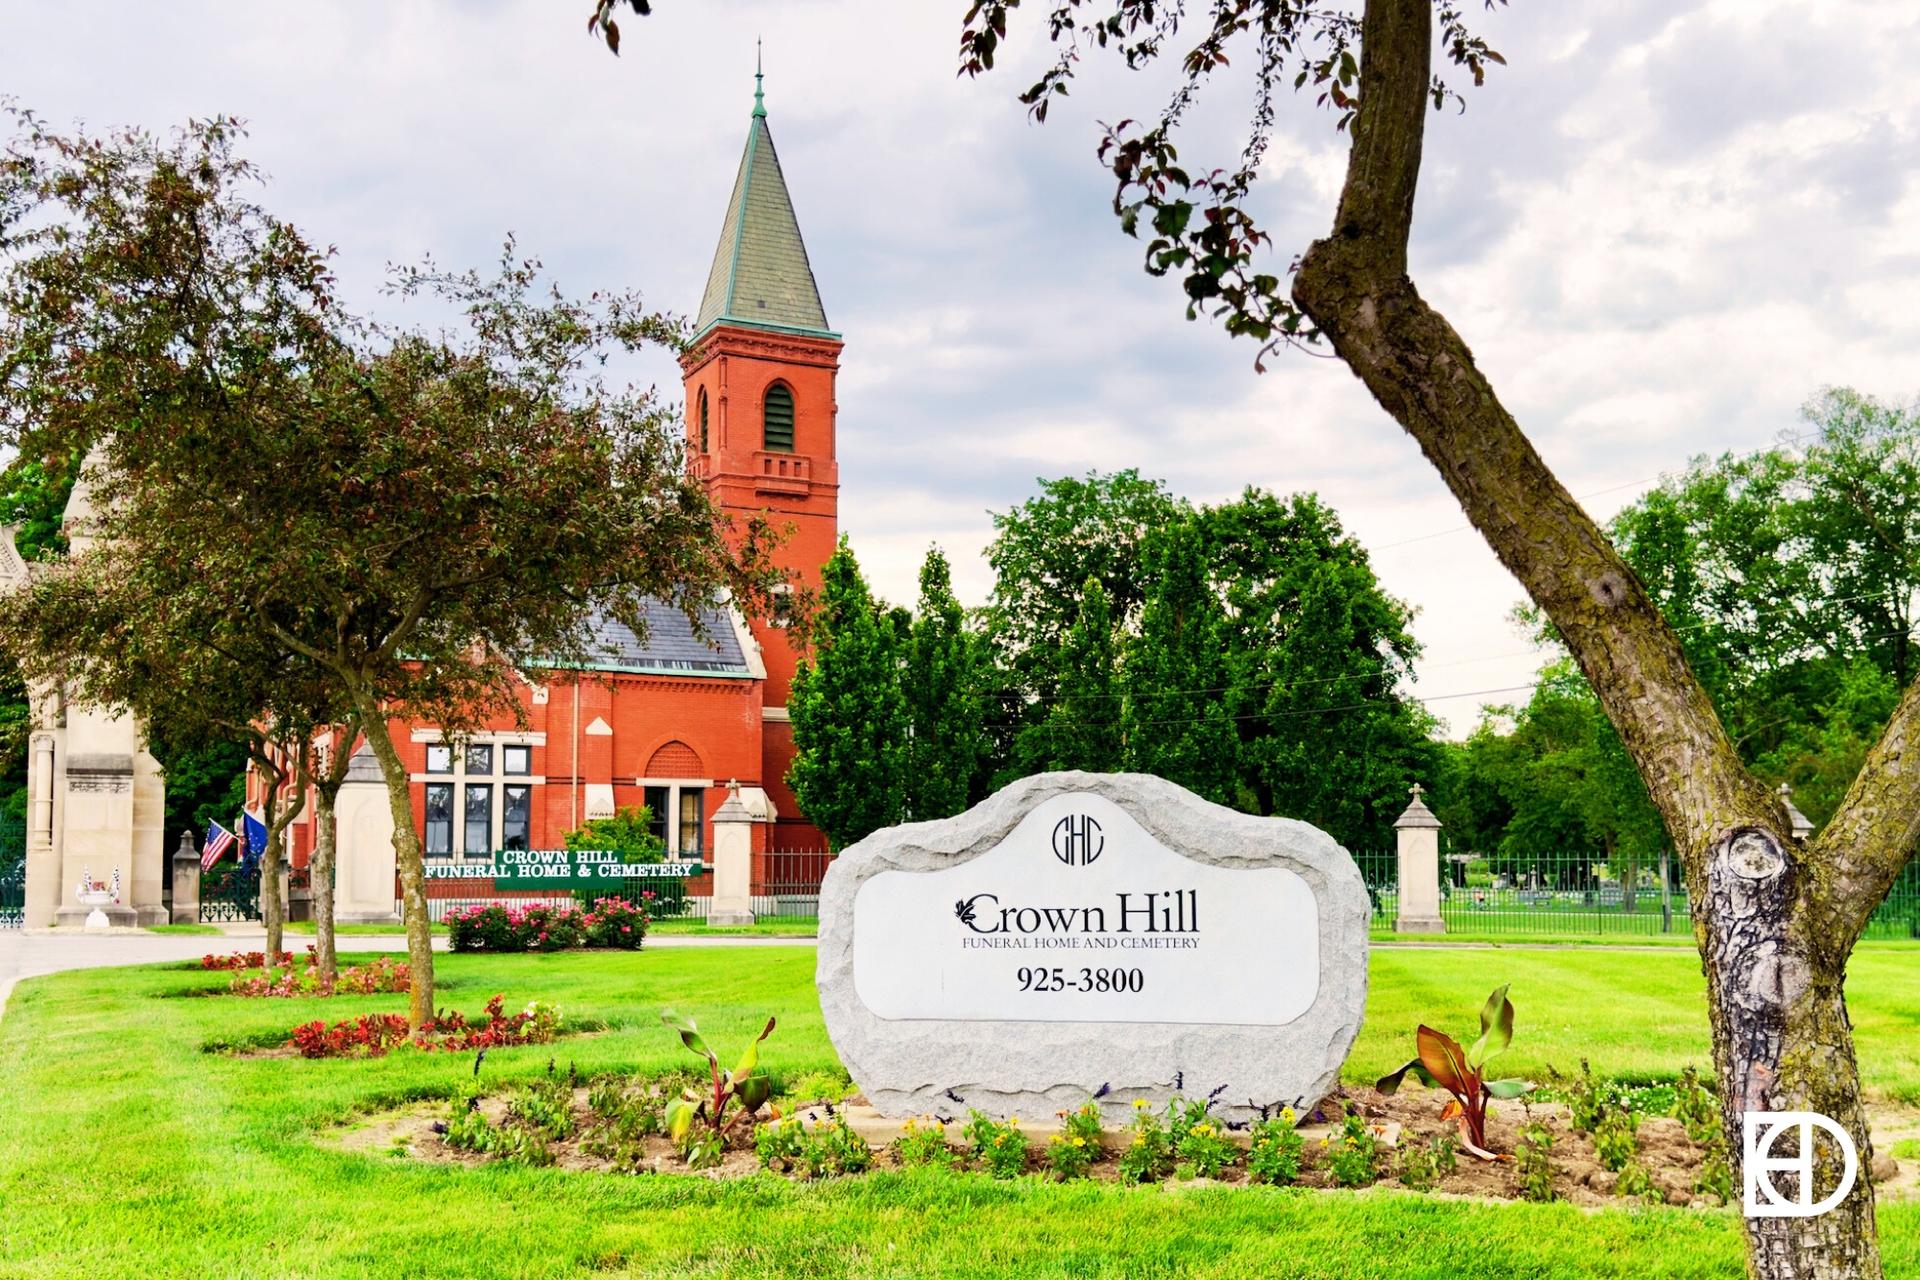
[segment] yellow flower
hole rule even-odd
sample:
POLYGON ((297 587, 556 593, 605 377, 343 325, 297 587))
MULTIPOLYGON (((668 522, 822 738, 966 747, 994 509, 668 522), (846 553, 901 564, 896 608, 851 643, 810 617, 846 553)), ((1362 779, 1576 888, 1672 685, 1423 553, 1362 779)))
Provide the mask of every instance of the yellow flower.
POLYGON ((1144 1110, 1149 1106, 1149 1102, 1145 1099, 1135 1099, 1132 1104, 1136 1110, 1144 1110))
POLYGON ((1329 1145, 1329 1140, 1324 1137, 1319 1140, 1319 1145, 1324 1148, 1329 1145))
POLYGON ((1079 1136, 1075 1136, 1070 1140, 1075 1147, 1084 1147, 1085 1143, 1085 1139, 1079 1136))
POLYGON ((1290 1106, 1283 1107, 1280 1117, 1284 1123, 1291 1125, 1296 1122, 1296 1114, 1290 1106))
POLYGON ((1021 1122, 1017 1116, 1012 1116, 1008 1122, 1010 1127, 1017 1128, 1021 1122))

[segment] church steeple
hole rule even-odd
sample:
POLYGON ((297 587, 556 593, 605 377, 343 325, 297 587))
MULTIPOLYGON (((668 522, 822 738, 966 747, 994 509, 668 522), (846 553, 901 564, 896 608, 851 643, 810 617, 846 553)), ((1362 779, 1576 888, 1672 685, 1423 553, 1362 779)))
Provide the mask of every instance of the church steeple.
MULTIPOLYGON (((773 557, 804 589, 819 590, 822 567, 837 544, 836 380, 842 348, 840 335, 830 331, 767 122, 759 63, 749 132, 697 320, 695 337, 681 357, 685 386, 688 459, 718 508, 736 519, 737 537, 759 520, 781 537, 773 557)), ((822 838, 806 821, 786 780, 795 754, 786 703, 803 649, 791 630, 765 617, 747 620, 764 662, 765 678, 759 685, 762 752, 760 780, 778 815, 778 827, 765 835, 769 848, 815 848, 822 838)))
POLYGON ((695 326, 697 334, 722 323, 786 332, 835 337, 827 321, 766 118, 762 75, 757 62, 755 95, 748 136, 695 326))

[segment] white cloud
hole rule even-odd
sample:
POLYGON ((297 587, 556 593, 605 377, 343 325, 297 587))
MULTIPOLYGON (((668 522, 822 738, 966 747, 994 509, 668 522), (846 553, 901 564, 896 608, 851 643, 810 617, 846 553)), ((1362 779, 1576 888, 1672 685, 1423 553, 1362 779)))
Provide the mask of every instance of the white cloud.
MULTIPOLYGON (((361 306, 376 307, 383 266, 428 252, 453 265, 488 261, 509 229, 572 287, 643 287, 656 306, 695 308, 746 127, 755 36, 765 37, 770 115, 831 321, 847 335, 840 400, 843 523, 884 596, 910 601, 925 546, 946 546, 963 598, 984 598, 989 516, 1028 497, 1035 477, 1133 465, 1198 501, 1226 498, 1248 484, 1320 491, 1370 546, 1386 586, 1417 606, 1427 696, 1524 684, 1536 662, 1506 616, 1520 592, 1471 532, 1456 507, 1420 453, 1339 364, 1285 356, 1256 378, 1252 347, 1183 320, 1175 285, 1147 279, 1108 211, 1113 188, 1092 157, 1101 121, 1154 111, 1168 77, 1130 77, 1099 58, 1045 127, 1031 126, 1013 96, 1048 59, 1039 14, 1020 13, 1000 70, 976 83, 952 74, 961 0, 668 0, 651 19, 628 19, 618 60, 584 36, 584 4, 501 0, 455 6, 416 0, 243 8, 207 1, 121 9, 81 30, 59 6, 13 6, 0 45, 0 84, 51 120, 160 127, 220 111, 248 117, 272 205, 338 249, 342 281, 361 306)), ((1920 21, 1910 7, 1848 0, 1819 8, 1744 0, 1620 0, 1570 23, 1560 5, 1522 5, 1480 19, 1509 64, 1431 124, 1413 262, 1424 293, 1446 311, 1561 478, 1602 516, 1693 453, 1756 447, 1797 426, 1798 403, 1825 382, 1911 393, 1919 275, 1920 21)), ((1345 142, 1308 102, 1285 104, 1261 193, 1280 266, 1330 223, 1345 142)), ((1182 157, 1195 166, 1232 161, 1244 98, 1228 77, 1200 116, 1182 157)), ((1434 704, 1457 730, 1473 723, 1472 699, 1434 704)), ((672 388, 672 362, 656 358, 639 373, 672 388)))

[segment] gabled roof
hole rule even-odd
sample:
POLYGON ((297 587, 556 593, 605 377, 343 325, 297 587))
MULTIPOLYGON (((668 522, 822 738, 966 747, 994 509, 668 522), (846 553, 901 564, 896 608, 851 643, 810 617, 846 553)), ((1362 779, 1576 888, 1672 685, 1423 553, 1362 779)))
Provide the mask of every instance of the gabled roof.
POLYGON ((730 614, 723 608, 702 611, 705 638, 697 634, 683 612, 665 601, 649 601, 644 611, 647 633, 644 640, 627 626, 608 614, 598 614, 591 619, 593 657, 587 665, 589 669, 619 672, 747 677, 754 674, 730 614))
POLYGON ((721 323, 837 337, 829 328, 775 148, 767 124, 761 93, 757 86, 750 129, 695 326, 697 333, 721 323))

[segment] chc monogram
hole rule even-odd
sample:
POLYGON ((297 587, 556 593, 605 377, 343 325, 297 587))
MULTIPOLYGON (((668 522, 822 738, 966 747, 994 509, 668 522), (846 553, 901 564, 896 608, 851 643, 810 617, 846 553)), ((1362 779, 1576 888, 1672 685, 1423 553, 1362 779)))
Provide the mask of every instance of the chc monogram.
POLYGON ((1096 861, 1104 849, 1105 838, 1099 823, 1088 815, 1080 814, 1061 818, 1052 831, 1052 847, 1056 857, 1064 864, 1086 866, 1096 861))
POLYGON ((1750 1112, 1743 1112, 1744 1213, 1749 1217, 1813 1217, 1830 1211, 1850 1192, 1858 1173, 1858 1154, 1849 1134, 1839 1124, 1822 1114, 1806 1112, 1750 1112), (1812 1203, 1814 1164, 1813 1129, 1825 1130, 1839 1146, 1844 1158, 1844 1173, 1838 1185, 1825 1199, 1812 1203), (1780 1197, 1769 1176, 1777 1171, 1798 1175, 1798 1197, 1793 1202, 1780 1197), (1771 1156, 1772 1147, 1782 1132, 1798 1128, 1798 1155, 1781 1158, 1771 1156))

